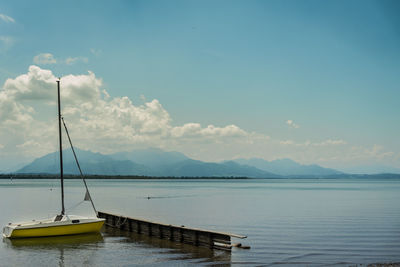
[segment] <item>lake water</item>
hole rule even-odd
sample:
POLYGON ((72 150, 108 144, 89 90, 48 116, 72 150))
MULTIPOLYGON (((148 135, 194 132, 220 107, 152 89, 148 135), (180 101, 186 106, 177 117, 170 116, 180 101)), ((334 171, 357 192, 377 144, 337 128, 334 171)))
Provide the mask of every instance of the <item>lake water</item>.
MULTIPOLYGON (((235 241, 251 246, 250 250, 234 249, 230 252, 200 248, 108 229, 104 229, 100 235, 88 235, 57 238, 11 240, 5 239, 0 243, 0 266, 122 266, 137 265, 170 266, 200 265, 307 266, 347 266, 359 264, 400 262, 400 180, 320 179, 280 179, 265 180, 88 180, 92 195, 98 210, 170 224, 182 225, 247 235, 248 239, 235 241)), ((60 209, 59 180, 14 180, 0 180, 0 225, 20 221, 53 217, 60 209)), ((89 203, 85 202, 77 206, 84 196, 84 189, 80 180, 66 180, 66 207, 70 214, 87 214, 91 212, 89 203)))

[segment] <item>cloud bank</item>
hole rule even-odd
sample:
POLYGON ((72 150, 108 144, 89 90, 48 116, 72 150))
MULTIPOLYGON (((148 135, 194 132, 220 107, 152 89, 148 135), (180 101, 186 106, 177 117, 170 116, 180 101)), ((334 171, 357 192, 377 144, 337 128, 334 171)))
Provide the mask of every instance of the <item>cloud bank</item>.
POLYGON ((64 60, 59 59, 57 60, 52 53, 40 53, 33 58, 33 63, 37 64, 38 65, 45 65, 61 63, 61 64, 72 65, 78 63, 88 63, 89 59, 86 57, 68 57, 64 60))
MULTIPOLYGON (((101 88, 103 83, 92 71, 82 75, 68 75, 61 78, 61 94, 63 115, 70 126, 73 138, 77 146, 95 151, 106 152, 113 152, 132 149, 138 146, 149 146, 166 147, 181 140, 201 142, 204 137, 209 142, 222 142, 226 138, 241 138, 249 134, 235 125, 220 127, 212 125, 204 127, 197 123, 189 123, 178 126, 173 126, 171 117, 158 100, 154 99, 141 105, 134 105, 128 97, 117 97, 111 98, 107 91, 101 88)), ((0 127, 2 135, 9 134, 6 138, 8 146, 12 146, 22 153, 30 154, 37 156, 54 150, 54 140, 56 140, 55 122, 57 115, 55 110, 56 100, 56 78, 51 71, 32 65, 26 74, 21 75, 13 79, 7 79, 0 94, 0 127), (54 114, 49 117, 50 111, 54 114)), ((47 61, 53 57, 44 56, 47 61)))
MULTIPOLYGON (((349 162, 360 162, 382 160, 393 160, 398 163, 400 156, 375 144, 369 148, 353 146, 339 138, 299 142, 294 140, 283 140, 272 138, 266 134, 247 131, 236 125, 231 124, 220 126, 204 125, 192 121, 181 125, 174 125, 170 115, 157 98, 149 101, 140 96, 142 104, 136 105, 126 96, 112 97, 104 87, 102 80, 91 71, 80 75, 68 75, 61 77, 62 112, 69 129, 74 144, 78 147, 96 152, 109 153, 147 147, 157 147, 167 150, 181 151, 191 157, 207 161, 217 161, 242 157, 245 158, 258 157, 270 160, 278 158, 291 158, 302 163, 317 163, 335 168, 335 164, 349 162)), ((56 77, 51 71, 32 65, 26 74, 7 79, 0 91, 0 158, 34 158, 57 150, 57 134, 56 77)), ((286 122, 291 128, 297 126, 291 119, 286 122)), ((51 61, 51 57, 43 57, 51 61)))

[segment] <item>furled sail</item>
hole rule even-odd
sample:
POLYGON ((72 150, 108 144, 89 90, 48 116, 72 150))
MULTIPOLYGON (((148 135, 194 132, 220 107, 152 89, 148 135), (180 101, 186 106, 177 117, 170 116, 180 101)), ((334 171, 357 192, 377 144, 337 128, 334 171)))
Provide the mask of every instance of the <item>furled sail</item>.
POLYGON ((84 201, 91 201, 91 198, 88 190, 86 190, 86 195, 85 193, 84 201))

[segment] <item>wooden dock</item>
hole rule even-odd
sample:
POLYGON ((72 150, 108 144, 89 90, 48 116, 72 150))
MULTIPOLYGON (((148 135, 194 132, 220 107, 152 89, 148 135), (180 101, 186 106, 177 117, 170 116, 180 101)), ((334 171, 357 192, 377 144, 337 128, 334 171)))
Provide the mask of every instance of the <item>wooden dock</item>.
POLYGON ((126 231, 133 232, 171 241, 211 248, 230 250, 234 246, 241 246, 232 244, 231 243, 231 237, 242 239, 246 238, 246 236, 239 235, 228 233, 219 232, 173 225, 154 222, 137 219, 103 212, 98 212, 98 217, 107 219, 105 223, 108 226, 118 228, 126 231))

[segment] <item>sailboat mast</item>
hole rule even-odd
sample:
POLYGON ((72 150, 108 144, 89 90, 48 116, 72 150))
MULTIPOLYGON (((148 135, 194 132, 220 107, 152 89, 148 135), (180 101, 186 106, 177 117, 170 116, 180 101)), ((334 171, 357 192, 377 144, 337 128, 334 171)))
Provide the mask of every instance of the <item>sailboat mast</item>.
POLYGON ((62 206, 61 215, 64 215, 65 213, 64 202, 64 190, 63 171, 63 166, 62 147, 62 143, 61 124, 61 111, 60 105, 61 107, 60 98, 60 80, 57 80, 58 98, 58 111, 59 131, 59 143, 60 163, 60 168, 61 188, 61 194, 62 206))

